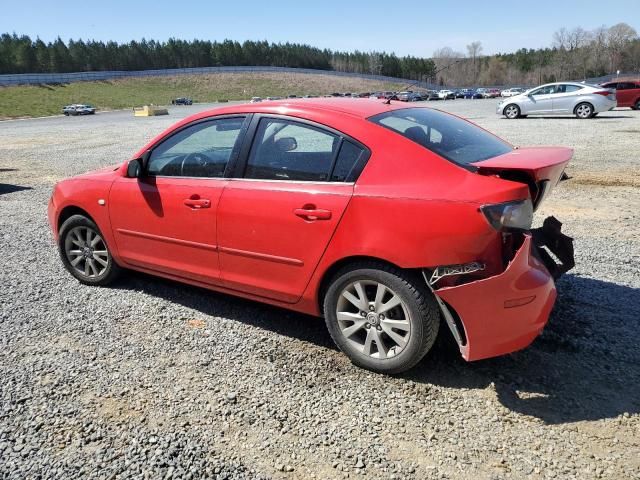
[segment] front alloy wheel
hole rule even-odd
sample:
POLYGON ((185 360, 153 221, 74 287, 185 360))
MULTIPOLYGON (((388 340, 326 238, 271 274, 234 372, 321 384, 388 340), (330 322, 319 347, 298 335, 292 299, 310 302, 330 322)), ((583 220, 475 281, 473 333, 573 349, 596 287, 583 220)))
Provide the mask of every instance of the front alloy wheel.
POLYGON ((419 275, 377 262, 369 261, 347 266, 337 273, 329 285, 324 300, 324 310, 327 327, 335 343, 350 359, 355 365, 381 373, 394 374, 408 370, 421 360, 436 340, 440 321, 438 308, 430 292, 419 275))
POLYGON ((70 264, 78 274, 90 279, 94 279, 99 277, 104 274, 109 264, 110 259, 106 245, 101 236, 93 228, 82 226, 77 226, 70 230, 66 236, 65 241, 65 253, 70 264))
POLYGON ((504 115, 509 119, 515 119, 519 117, 520 115, 520 109, 517 105, 511 104, 504 109, 504 115))
POLYGON ((82 215, 73 215, 61 225, 59 235, 59 249, 61 258, 66 269, 81 282, 90 285, 105 285, 111 282, 120 272, 120 268, 112 257, 107 244, 97 225, 90 219, 82 215))

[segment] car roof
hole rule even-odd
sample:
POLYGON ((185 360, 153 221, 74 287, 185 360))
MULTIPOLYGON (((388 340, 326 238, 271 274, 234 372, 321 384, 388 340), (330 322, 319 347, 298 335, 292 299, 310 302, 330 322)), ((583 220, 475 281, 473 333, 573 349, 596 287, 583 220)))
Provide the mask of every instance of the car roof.
POLYGON ((585 83, 573 81, 563 81, 559 82, 553 82, 537 86, 539 87, 534 87, 534 88, 545 87, 543 86, 562 85, 569 85, 584 86, 588 86, 593 87, 593 85, 585 83))
POLYGON ((406 103, 392 101, 388 104, 385 100, 379 99, 374 100, 365 98, 361 99, 338 97, 323 97, 321 98, 301 98, 277 100, 259 104, 241 104, 208 110, 195 115, 187 120, 192 121, 199 118, 228 113, 259 113, 288 114, 296 111, 300 112, 309 111, 321 111, 332 112, 349 115, 363 119, 392 110, 407 108, 406 103))
POLYGON ((390 111, 411 108, 429 108, 427 107, 410 107, 404 102, 396 101, 388 102, 380 99, 331 97, 305 99, 299 98, 267 101, 255 103, 245 103, 225 106, 203 111, 185 118, 158 135, 137 152, 136 156, 141 156, 147 149, 170 133, 192 122, 207 119, 214 116, 225 115, 248 114, 255 113, 287 115, 304 117, 310 115, 326 112, 343 116, 347 115, 362 120, 378 114, 390 111))

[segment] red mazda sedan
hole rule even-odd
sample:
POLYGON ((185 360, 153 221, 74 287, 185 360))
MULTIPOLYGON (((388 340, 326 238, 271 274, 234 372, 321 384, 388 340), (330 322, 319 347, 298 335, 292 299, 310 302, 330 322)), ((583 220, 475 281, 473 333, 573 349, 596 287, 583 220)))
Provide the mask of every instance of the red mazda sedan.
POLYGON ((431 348, 442 324, 449 328, 466 360, 476 360, 508 353, 528 346, 545 326, 556 297, 554 278, 574 265, 571 239, 560 232, 560 222, 549 216, 541 229, 531 230, 533 212, 559 180, 573 152, 565 148, 516 148, 469 122, 438 110, 385 101, 346 99, 307 99, 230 106, 193 115, 162 133, 123 164, 62 181, 56 185, 47 213, 65 268, 83 284, 105 285, 124 269, 131 269, 323 317, 336 344, 355 364, 378 372, 397 373, 413 367, 431 348))

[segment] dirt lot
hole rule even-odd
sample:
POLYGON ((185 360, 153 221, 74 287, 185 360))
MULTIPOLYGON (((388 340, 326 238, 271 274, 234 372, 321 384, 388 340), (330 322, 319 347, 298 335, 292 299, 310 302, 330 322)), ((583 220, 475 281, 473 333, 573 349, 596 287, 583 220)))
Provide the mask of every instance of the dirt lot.
POLYGON ((560 297, 546 331, 530 348, 509 356, 468 364, 445 339, 410 373, 396 379, 356 369, 334 348, 321 320, 133 273, 109 288, 82 287, 62 269, 46 223, 46 204, 55 180, 122 161, 164 127, 206 106, 172 108, 168 117, 134 118, 128 110, 77 118, 58 117, 0 123, 0 478, 392 478, 511 479, 515 478, 638 479, 640 475, 640 180, 638 169, 640 112, 620 109, 587 121, 570 118, 531 118, 511 121, 495 116, 495 100, 458 100, 428 104, 466 117, 517 145, 561 145, 575 147, 575 158, 567 172, 572 180, 561 183, 537 215, 538 221, 551 213, 563 221, 566 233, 575 237, 577 267, 558 283, 560 297))

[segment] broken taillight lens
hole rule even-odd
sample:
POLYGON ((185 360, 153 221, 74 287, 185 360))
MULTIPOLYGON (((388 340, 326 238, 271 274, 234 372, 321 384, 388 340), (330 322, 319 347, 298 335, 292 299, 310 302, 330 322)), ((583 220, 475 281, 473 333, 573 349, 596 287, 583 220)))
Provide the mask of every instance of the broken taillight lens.
POLYGON ((499 231, 520 230, 530 230, 533 218, 533 205, 530 199, 525 200, 508 202, 497 204, 484 205, 480 209, 485 216, 490 225, 495 229, 499 231))

